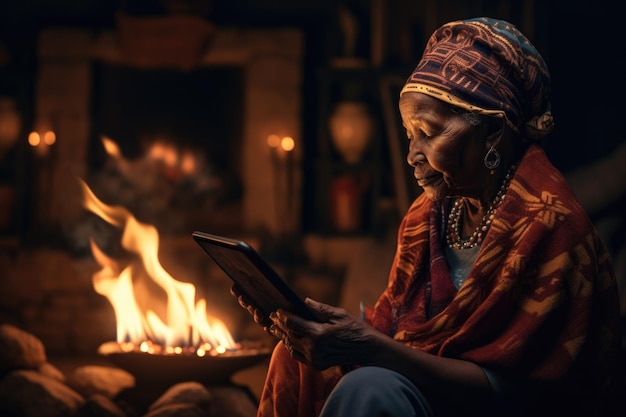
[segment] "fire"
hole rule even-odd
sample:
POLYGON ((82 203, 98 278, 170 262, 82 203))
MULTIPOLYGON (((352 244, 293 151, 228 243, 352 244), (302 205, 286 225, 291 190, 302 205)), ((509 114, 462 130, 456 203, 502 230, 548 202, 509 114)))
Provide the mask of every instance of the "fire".
POLYGON ((84 207, 112 225, 122 230, 121 245, 128 253, 137 257, 139 262, 130 262, 126 265, 104 253, 92 239, 90 243, 93 257, 102 268, 92 276, 94 289, 109 300, 115 312, 117 331, 117 347, 123 351, 139 350, 146 353, 161 354, 178 354, 192 352, 199 356, 220 354, 236 348, 236 344, 224 323, 206 312, 206 300, 199 298, 196 302, 196 290, 193 284, 177 281, 163 268, 158 259, 159 237, 157 229, 152 225, 141 223, 124 207, 107 205, 98 199, 86 183, 79 179, 83 194, 84 207), (138 287, 152 293, 165 294, 164 307, 160 314, 155 311, 156 302, 137 299, 138 287))

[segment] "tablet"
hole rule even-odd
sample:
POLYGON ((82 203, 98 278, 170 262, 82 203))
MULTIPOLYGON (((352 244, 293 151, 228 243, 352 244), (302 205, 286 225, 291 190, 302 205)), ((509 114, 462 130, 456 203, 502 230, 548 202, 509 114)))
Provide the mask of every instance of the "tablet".
POLYGON ((210 234, 198 231, 194 231, 191 236, 215 262, 246 294, 262 311, 268 314, 279 309, 283 309, 295 313, 308 320, 320 321, 316 315, 286 281, 282 279, 279 275, 253 248, 244 241, 210 234))

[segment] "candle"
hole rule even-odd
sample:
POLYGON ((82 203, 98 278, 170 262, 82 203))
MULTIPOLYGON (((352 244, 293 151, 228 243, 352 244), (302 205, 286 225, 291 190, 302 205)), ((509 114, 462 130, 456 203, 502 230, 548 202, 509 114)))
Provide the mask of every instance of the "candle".
POLYGON ((280 177, 279 155, 278 154, 281 140, 279 136, 275 134, 270 134, 267 138, 267 143, 270 149, 270 159, 272 166, 274 193, 274 200, 275 204, 274 207, 276 226, 279 230, 281 223, 281 214, 279 209, 280 205, 280 187, 279 183, 280 177))
POLYGON ((286 205, 287 207, 286 211, 288 227, 290 229, 292 228, 293 214, 293 172, 294 168, 293 164, 293 151, 295 147, 295 142, 293 138, 288 136, 282 138, 281 143, 281 149, 285 152, 286 164, 286 179, 287 183, 286 188, 286 205))
POLYGON ((40 157, 44 158, 48 156, 51 147, 55 144, 56 140, 56 134, 52 131, 46 131, 42 136, 38 132, 32 131, 28 137, 28 141, 30 145, 38 155, 40 157))

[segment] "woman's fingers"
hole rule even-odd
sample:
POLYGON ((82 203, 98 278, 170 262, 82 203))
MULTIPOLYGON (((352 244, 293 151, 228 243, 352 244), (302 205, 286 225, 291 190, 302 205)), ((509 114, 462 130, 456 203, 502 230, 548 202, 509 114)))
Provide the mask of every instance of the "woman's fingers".
POLYGON ((253 318, 255 322, 262 326, 266 332, 269 332, 269 326, 271 325, 271 321, 265 313, 259 308, 251 302, 249 298, 237 285, 233 285, 230 290, 230 293, 235 296, 239 305, 248 311, 253 318))
POLYGON ((311 308, 323 322, 327 322, 332 320, 332 319, 342 315, 346 311, 342 309, 315 300, 310 298, 306 298, 305 301, 307 305, 311 308))

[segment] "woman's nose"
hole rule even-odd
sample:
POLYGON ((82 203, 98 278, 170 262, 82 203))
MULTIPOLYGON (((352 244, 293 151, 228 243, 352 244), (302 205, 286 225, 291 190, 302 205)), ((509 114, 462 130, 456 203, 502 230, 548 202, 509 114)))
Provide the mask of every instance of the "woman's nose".
POLYGON ((409 165, 414 167, 420 164, 424 159, 423 155, 418 148, 415 140, 412 140, 409 145, 406 160, 409 165))
POLYGON ((417 164, 414 161, 414 157, 413 159, 412 155, 410 151, 407 154, 407 158, 406 158, 408 165, 412 166, 413 167, 417 164))

